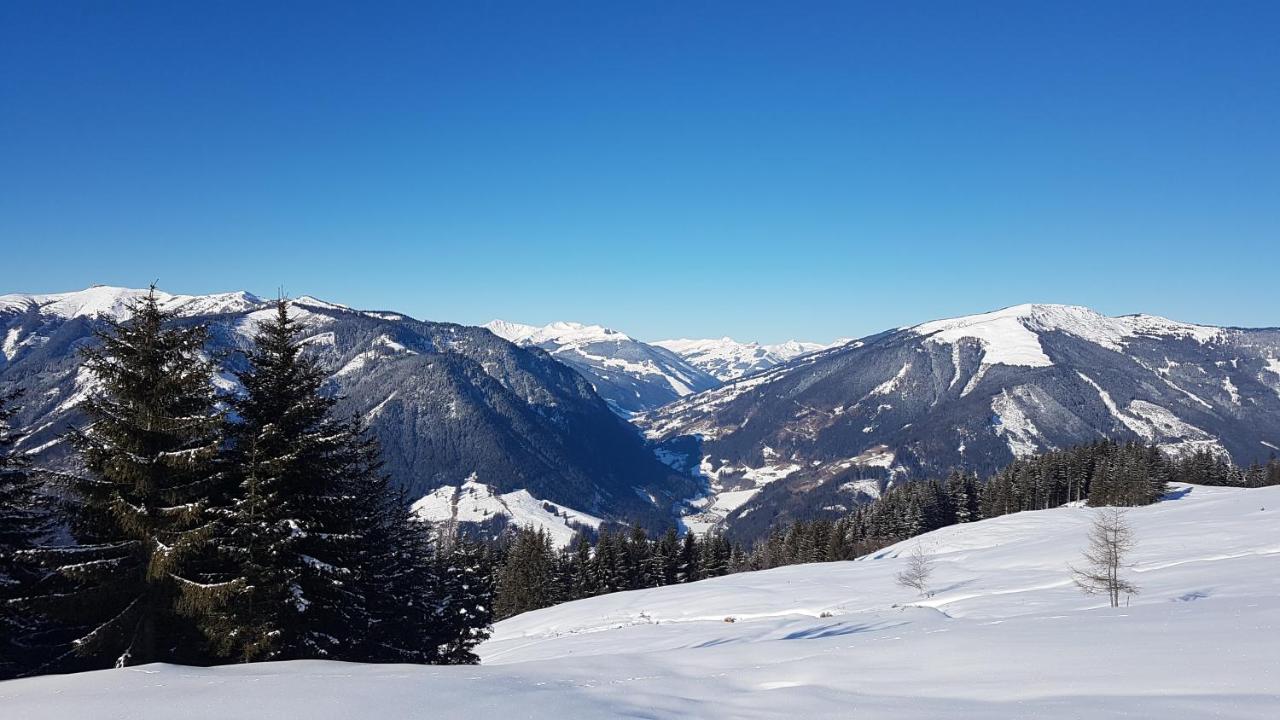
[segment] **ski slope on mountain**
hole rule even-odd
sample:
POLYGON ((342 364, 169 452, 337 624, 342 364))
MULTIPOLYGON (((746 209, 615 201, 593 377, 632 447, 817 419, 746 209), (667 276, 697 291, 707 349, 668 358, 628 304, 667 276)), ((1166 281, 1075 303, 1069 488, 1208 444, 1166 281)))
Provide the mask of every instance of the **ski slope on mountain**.
POLYGON ((481 646, 481 667, 368 666, 319 662, 296 662, 203 669, 156 666, 0 683, 0 708, 29 720, 264 718, 508 717, 513 718, 879 718, 905 720, 932 718, 1272 718, 1280 715, 1280 490, 1181 486, 1164 502, 1128 513, 1139 542, 1126 575, 1142 589, 1126 608, 1110 609, 1104 599, 1083 595, 1072 585, 1068 566, 1078 561, 1093 510, 1075 507, 1017 514, 937 531, 853 562, 805 565, 588 599, 515 617, 497 625, 493 639, 481 646), (921 600, 892 579, 918 542, 935 558, 934 597, 921 600))

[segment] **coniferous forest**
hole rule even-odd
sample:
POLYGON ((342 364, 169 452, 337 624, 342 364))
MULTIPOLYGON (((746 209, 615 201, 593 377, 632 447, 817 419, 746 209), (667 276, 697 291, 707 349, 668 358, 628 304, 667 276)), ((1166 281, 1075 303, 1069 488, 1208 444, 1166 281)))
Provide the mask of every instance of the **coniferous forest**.
POLYGON ((205 355, 206 327, 182 322, 162 310, 153 294, 136 302, 126 321, 111 321, 82 359, 101 389, 82 403, 88 422, 67 432, 84 470, 73 475, 32 468, 13 447, 22 434, 9 423, 23 397, 11 393, 0 401, 0 677, 168 662, 196 665, 315 658, 369 662, 472 663, 492 621, 570 600, 800 563, 848 560, 943 526, 1072 503, 1114 506, 1148 505, 1165 495, 1169 481, 1248 487, 1280 484, 1280 461, 1241 468, 1206 450, 1174 460, 1153 447, 1104 441, 1017 460, 986 479, 956 471, 945 478, 889 485, 876 499, 836 519, 814 519, 776 528, 749 547, 715 534, 661 532, 608 524, 560 549, 543 530, 510 527, 495 533, 441 531, 410 519, 407 499, 381 470, 381 450, 357 419, 338 417, 321 369, 303 353, 287 301, 279 300, 273 317, 261 323, 236 375, 243 392, 223 396, 215 390, 213 361, 205 355))

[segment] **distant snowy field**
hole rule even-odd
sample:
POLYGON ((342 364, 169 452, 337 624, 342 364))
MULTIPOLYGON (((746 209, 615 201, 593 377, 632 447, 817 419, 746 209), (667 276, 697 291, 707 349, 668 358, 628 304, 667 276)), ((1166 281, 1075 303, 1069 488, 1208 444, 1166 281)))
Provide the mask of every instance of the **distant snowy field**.
POLYGON ((0 683, 0 715, 24 720, 290 718, 739 718, 1257 718, 1280 718, 1280 488, 1248 490, 1183 486, 1171 500, 1129 513, 1140 542, 1128 576, 1142 588, 1129 607, 1113 610, 1073 588, 1067 564, 1078 562, 1092 510, 1077 507, 1021 514, 939 530, 855 562, 799 566, 584 600, 516 617, 498 625, 493 639, 480 648, 484 666, 443 668, 300 662, 203 669, 156 666, 0 683), (892 580, 918 541, 935 555, 935 597, 919 601, 892 580))

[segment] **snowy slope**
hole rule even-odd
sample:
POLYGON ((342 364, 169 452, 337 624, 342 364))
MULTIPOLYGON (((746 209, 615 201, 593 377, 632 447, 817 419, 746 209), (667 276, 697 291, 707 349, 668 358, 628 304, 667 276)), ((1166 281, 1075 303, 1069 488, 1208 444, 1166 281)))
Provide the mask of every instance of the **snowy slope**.
POLYGON ((976 339, 983 347, 983 365, 1001 364, 1040 367, 1054 364, 1041 347, 1040 332, 1063 332, 1111 350, 1122 352, 1126 341, 1140 335, 1146 335, 1188 338, 1202 344, 1223 338, 1223 329, 1179 322, 1148 315, 1108 317, 1085 307, 1064 305, 1024 304, 988 313, 925 323, 907 329, 918 335, 927 336, 931 342, 953 345, 965 339, 976 339))
POLYGON ((726 336, 719 339, 679 339, 658 341, 651 344, 671 350, 693 365, 723 381, 729 381, 775 367, 795 357, 824 348, 822 344, 792 340, 780 344, 766 345, 753 342, 743 343, 726 336))
MULTIPOLYGON (((0 311, 32 312, 51 315, 65 319, 80 317, 108 317, 118 320, 126 318, 128 303, 147 295, 147 290, 98 285, 79 291, 49 294, 12 294, 0 295, 0 311)), ((156 291, 163 309, 177 312, 183 316, 210 315, 245 311, 263 304, 260 298, 243 291, 198 296, 177 295, 156 291)))
POLYGON ((460 486, 442 486, 417 501, 410 507, 413 516, 422 521, 435 524, 454 523, 486 523, 498 516, 504 516, 508 523, 520 527, 530 527, 546 531, 555 547, 567 547, 578 533, 575 525, 598 529, 603 521, 598 517, 534 497, 528 490, 522 489, 506 493, 498 493, 490 486, 478 481, 474 473, 460 486))
POLYGON ((1130 606, 1114 610, 1072 588, 1067 565, 1078 560, 1092 510, 1077 507, 1022 514, 943 529, 855 562, 806 565, 589 599, 519 616, 498 624, 494 638, 481 647, 481 667, 430 668, 297 662, 204 669, 157 666, 1 683, 0 704, 10 715, 31 720, 285 718, 350 719, 402 717, 597 718, 856 718, 860 720, 1150 718, 1262 720, 1280 716, 1280 575, 1280 487, 1252 490, 1184 486, 1175 499, 1129 513, 1139 541, 1128 575, 1143 589, 1130 606), (892 580, 917 541, 934 553, 936 596, 921 601, 892 580))
POLYGON ((635 340, 623 333, 600 326, 569 322, 555 322, 542 327, 495 320, 483 325, 496 335, 516 344, 541 348, 582 374, 599 394, 621 415, 626 416, 658 407, 678 398, 719 386, 720 381, 669 350, 635 340))

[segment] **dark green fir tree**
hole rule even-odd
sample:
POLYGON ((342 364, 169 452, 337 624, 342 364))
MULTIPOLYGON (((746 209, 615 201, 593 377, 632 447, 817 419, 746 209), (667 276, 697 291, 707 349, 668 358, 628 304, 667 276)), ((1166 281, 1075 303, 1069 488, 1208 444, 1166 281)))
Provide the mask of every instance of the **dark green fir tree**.
POLYGON ((36 593, 43 572, 31 555, 52 527, 49 509, 42 495, 37 475, 31 471, 25 456, 15 448, 22 436, 11 427, 11 420, 17 412, 16 402, 21 394, 15 391, 0 396, 0 679, 14 677, 37 670, 47 659, 43 639, 51 624, 27 598, 36 593))
POLYGON ((383 497, 356 494, 367 489, 381 493, 387 484, 379 473, 376 447, 362 438, 358 427, 329 417, 335 399, 322 393, 326 375, 314 361, 304 356, 298 341, 301 328, 288 312, 289 302, 280 299, 274 316, 259 324, 245 370, 237 374, 244 392, 231 401, 233 413, 226 427, 231 444, 227 462, 232 480, 229 504, 218 525, 217 551, 210 564, 234 590, 218 613, 204 613, 200 625, 219 656, 241 661, 305 658, 352 658, 364 655, 371 620, 358 573, 361 563, 369 559, 362 533, 377 524, 383 497))
POLYGON ((99 388, 80 406, 90 422, 69 436, 83 463, 84 473, 71 482, 75 500, 69 524, 77 546, 41 550, 40 555, 61 580, 61 587, 45 599, 44 606, 78 630, 71 648, 89 667, 124 666, 160 661, 200 662, 206 659, 190 616, 215 606, 230 586, 206 582, 195 567, 195 559, 207 550, 211 536, 212 499, 220 494, 221 415, 215 404, 211 367, 202 354, 207 332, 203 325, 181 325, 161 307, 154 291, 131 304, 128 321, 109 320, 107 330, 98 335, 101 345, 84 351, 84 364, 99 388))

